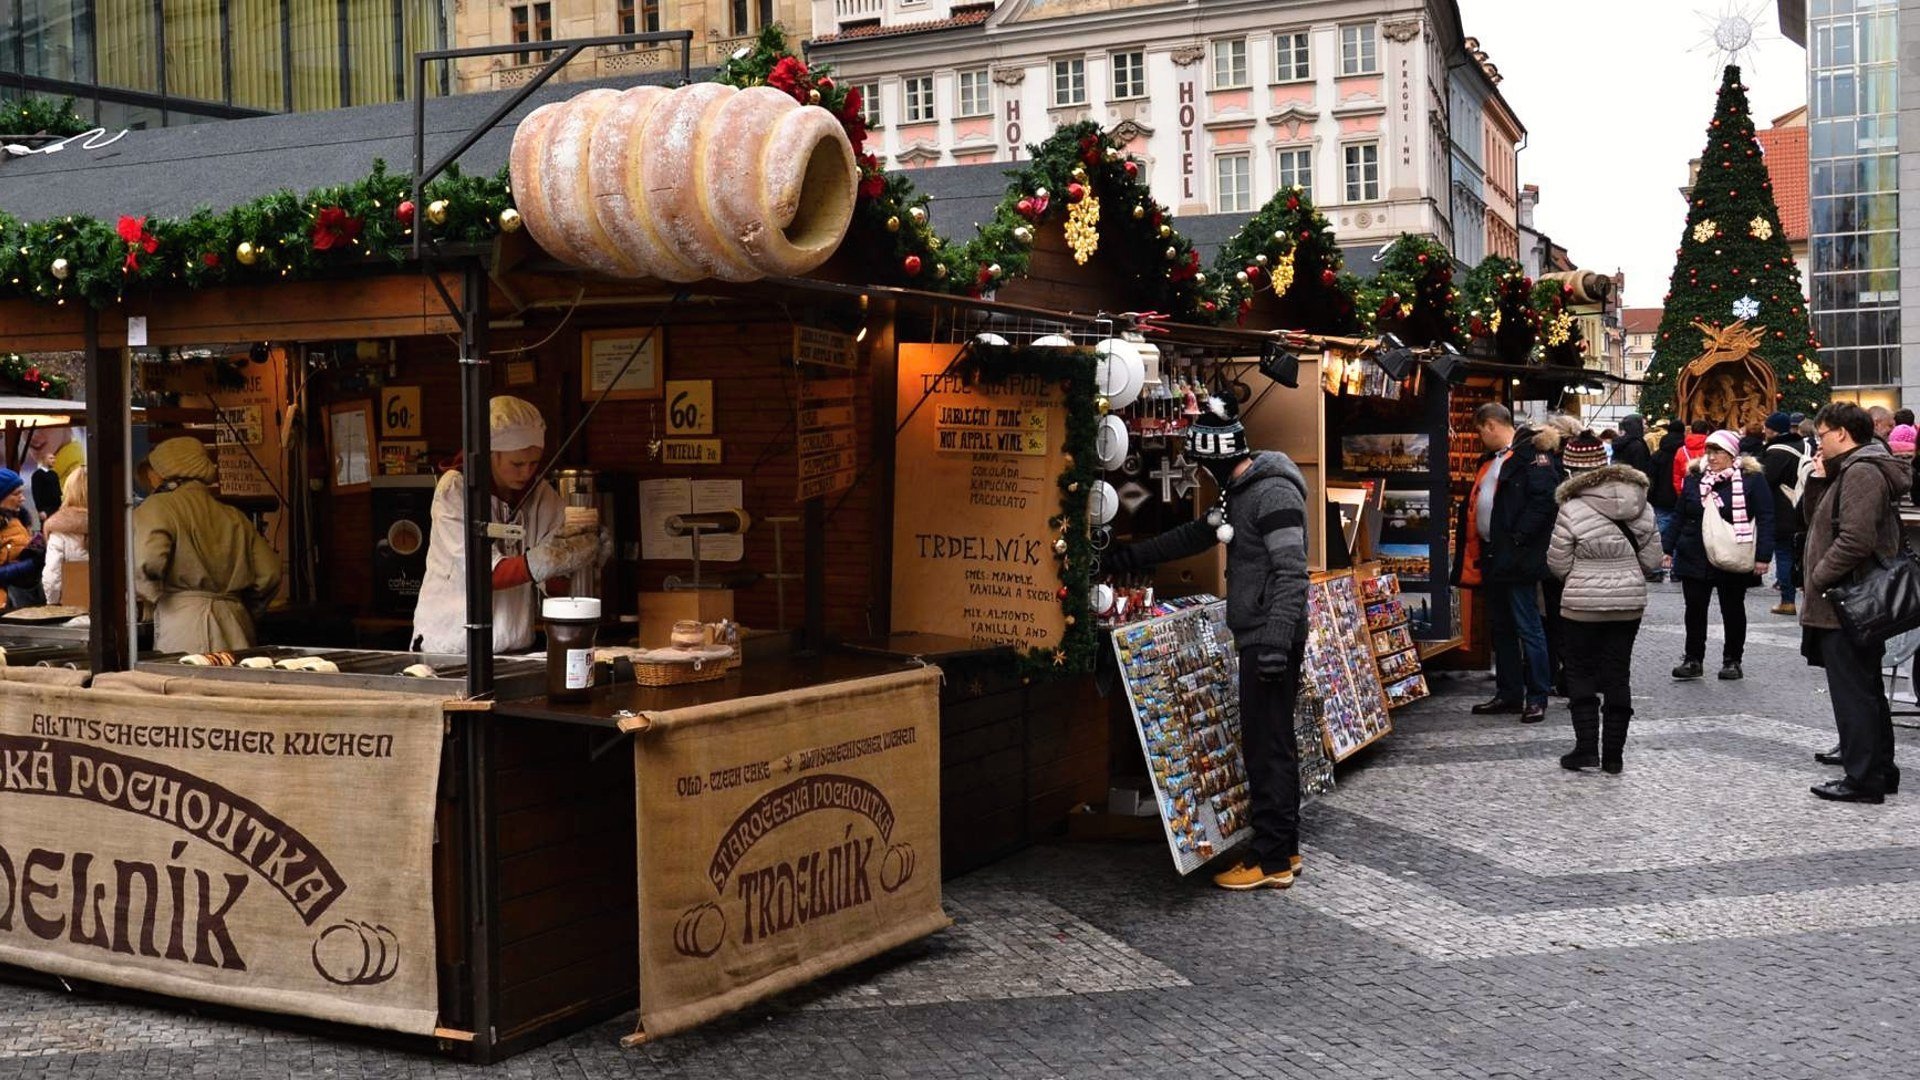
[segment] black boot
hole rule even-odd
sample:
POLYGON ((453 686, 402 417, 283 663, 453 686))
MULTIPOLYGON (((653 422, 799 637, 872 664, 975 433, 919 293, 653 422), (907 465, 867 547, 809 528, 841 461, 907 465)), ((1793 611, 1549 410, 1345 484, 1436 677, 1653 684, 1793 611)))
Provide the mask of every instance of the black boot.
POLYGON ((1623 752, 1632 713, 1630 708, 1605 710, 1601 742, 1600 766, 1603 772, 1611 774, 1620 774, 1623 768, 1623 752))
POLYGON ((1562 768, 1575 771, 1597 767, 1601 762, 1597 750, 1600 720, 1596 703, 1588 700, 1572 706, 1572 725, 1576 741, 1573 750, 1559 759, 1562 768))

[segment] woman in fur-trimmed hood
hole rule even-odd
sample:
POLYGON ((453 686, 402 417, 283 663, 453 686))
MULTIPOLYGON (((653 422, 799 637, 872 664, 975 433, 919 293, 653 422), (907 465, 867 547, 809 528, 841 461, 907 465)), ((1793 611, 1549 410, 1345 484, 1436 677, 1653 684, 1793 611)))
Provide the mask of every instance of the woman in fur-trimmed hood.
POLYGON ((1563 583, 1561 603, 1569 702, 1576 742, 1573 751, 1560 758, 1563 768, 1578 770, 1599 766, 1608 773, 1622 772, 1623 749, 1633 709, 1631 702, 1631 658, 1647 596, 1645 575, 1662 560, 1646 475, 1629 466, 1604 464, 1604 448, 1589 433, 1568 443, 1563 455, 1570 477, 1555 490, 1559 508, 1548 551, 1548 570, 1563 583))
POLYGON ((1682 663, 1672 671, 1675 679, 1701 678, 1706 645, 1708 601, 1718 595, 1725 632, 1720 679, 1740 679, 1746 632, 1745 591, 1760 585, 1770 564, 1776 536, 1773 501, 1758 460, 1739 454, 1739 434, 1725 429, 1707 436, 1705 453, 1690 463, 1674 514, 1663 536, 1673 575, 1682 585, 1686 603, 1686 643, 1682 663), (1725 570, 1711 564, 1706 549, 1702 526, 1709 509, 1731 525, 1736 541, 1753 543, 1752 570, 1725 570))

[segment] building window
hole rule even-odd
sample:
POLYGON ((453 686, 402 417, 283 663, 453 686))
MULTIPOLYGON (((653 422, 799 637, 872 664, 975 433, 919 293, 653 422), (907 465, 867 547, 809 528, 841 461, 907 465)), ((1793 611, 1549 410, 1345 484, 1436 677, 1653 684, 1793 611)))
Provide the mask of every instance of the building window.
POLYGON ((1281 189, 1298 188, 1305 197, 1312 199, 1312 188, 1311 147, 1298 147, 1278 150, 1276 176, 1278 185, 1281 189))
POLYGON ((1052 65, 1053 77, 1052 103, 1054 107, 1084 105, 1087 101, 1085 79, 1085 62, 1083 58, 1054 60, 1052 65))
POLYGON ((1243 87, 1248 85, 1247 44, 1245 39, 1216 40, 1213 44, 1213 88, 1218 89, 1243 87))
POLYGON ((971 117, 990 115, 992 110, 989 76, 987 69, 959 72, 957 78, 957 117, 971 117))
POLYGON ((1112 69, 1112 98, 1117 99, 1139 98, 1146 95, 1144 52, 1135 51, 1113 54, 1111 61, 1112 69))
POLYGON ((934 81, 931 75, 905 77, 903 81, 904 123, 928 122, 935 120, 934 93, 934 81))
MULTIPOLYGON (((618 32, 622 34, 653 33, 660 31, 660 0, 618 0, 617 16, 618 20, 618 32)), ((625 50, 633 50, 636 46, 630 43, 620 47, 625 50)))
POLYGON ((1245 153, 1218 155, 1215 160, 1216 172, 1216 213, 1247 212, 1251 210, 1251 182, 1250 155, 1245 153))
MULTIPOLYGON (((552 40, 552 3, 536 3, 529 5, 516 5, 510 8, 512 37, 515 44, 552 40)), ((520 52, 516 54, 516 63, 524 65, 536 61, 545 62, 551 54, 545 51, 535 52, 520 52)))
POLYGON ((1311 78, 1310 58, 1310 36, 1307 31, 1276 34, 1275 41, 1275 53, 1274 82, 1304 81, 1311 78))
POLYGON ((773 0, 731 0, 731 35, 737 37, 756 33, 760 28, 773 23, 773 0))
POLYGON ((1363 202, 1379 200, 1379 146, 1374 142, 1348 144, 1343 148, 1345 200, 1349 202, 1363 202))
POLYGON ((870 129, 882 126, 883 115, 881 106, 880 85, 876 83, 857 84, 854 88, 861 96, 860 114, 865 126, 870 129))
POLYGON ((1341 44, 1341 75, 1373 74, 1378 72, 1378 61, 1376 28, 1373 24, 1346 25, 1340 28, 1341 44))

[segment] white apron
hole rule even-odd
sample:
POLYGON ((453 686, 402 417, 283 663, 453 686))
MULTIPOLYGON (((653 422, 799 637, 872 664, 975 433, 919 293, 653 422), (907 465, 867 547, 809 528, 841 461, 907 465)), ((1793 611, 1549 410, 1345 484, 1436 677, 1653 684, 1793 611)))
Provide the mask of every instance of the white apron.
MULTIPOLYGON (((451 470, 442 475, 434 494, 427 566, 417 600, 413 631, 422 652, 461 655, 466 652, 466 528, 462 471, 451 470)), ((493 650, 496 654, 522 651, 531 646, 538 616, 538 590, 533 583, 493 592, 493 650)), ((564 504, 557 491, 543 483, 530 493, 519 520, 525 528, 524 542, 497 540, 491 544, 490 567, 515 557, 552 536, 564 524, 564 504)), ((510 506, 494 495, 491 500, 491 522, 506 522, 510 506)))

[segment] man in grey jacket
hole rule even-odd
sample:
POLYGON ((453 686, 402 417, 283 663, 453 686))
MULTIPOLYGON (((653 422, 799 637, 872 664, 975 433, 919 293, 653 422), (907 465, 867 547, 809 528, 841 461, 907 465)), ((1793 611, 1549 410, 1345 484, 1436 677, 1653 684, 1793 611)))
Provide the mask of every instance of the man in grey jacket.
POLYGON ((1307 628, 1306 481, 1285 453, 1250 451, 1234 398, 1215 395, 1189 429, 1187 453, 1207 467, 1222 494, 1220 502, 1203 518, 1180 525, 1157 537, 1108 551, 1104 567, 1111 572, 1129 572, 1201 553, 1217 543, 1227 544, 1227 618, 1240 658, 1239 683, 1243 750, 1249 779, 1253 841, 1241 862, 1213 878, 1219 887, 1237 890, 1289 887, 1299 869, 1299 765, 1293 723, 1307 628))

